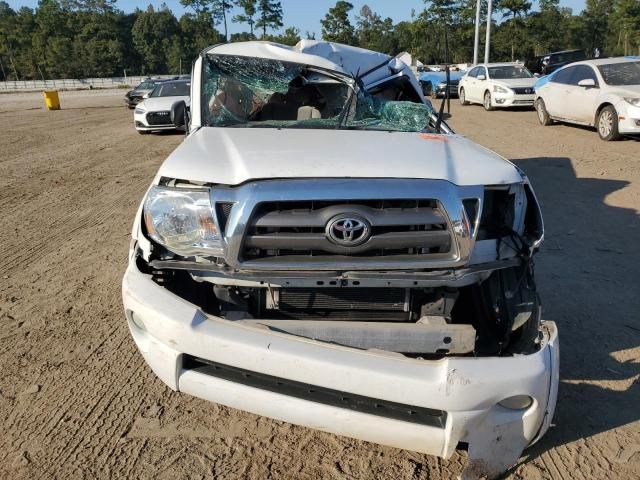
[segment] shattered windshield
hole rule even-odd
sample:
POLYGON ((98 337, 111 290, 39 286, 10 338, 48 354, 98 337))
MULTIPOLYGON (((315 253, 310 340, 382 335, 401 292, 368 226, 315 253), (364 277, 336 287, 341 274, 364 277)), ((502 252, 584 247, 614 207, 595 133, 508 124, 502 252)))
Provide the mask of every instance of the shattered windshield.
POLYGON ((626 85, 640 85, 640 62, 630 62, 618 63, 599 65, 598 68, 604 79, 606 84, 619 86, 626 85))
POLYGON ((155 82, 147 81, 143 81, 134 89, 137 90, 142 90, 147 89, 145 90, 153 89, 156 85, 156 83, 155 82))
POLYGON ((203 125, 220 127, 271 128, 298 128, 329 129, 335 128, 416 132, 435 132, 435 113, 432 108, 423 103, 387 100, 383 94, 372 96, 359 86, 357 80, 344 74, 311 66, 271 59, 223 55, 211 55, 206 57, 203 70, 203 125))

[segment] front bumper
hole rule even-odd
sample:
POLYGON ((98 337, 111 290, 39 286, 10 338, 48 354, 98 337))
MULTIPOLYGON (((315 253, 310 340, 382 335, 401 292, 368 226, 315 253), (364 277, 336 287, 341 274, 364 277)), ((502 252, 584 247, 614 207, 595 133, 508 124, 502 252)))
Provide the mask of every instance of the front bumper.
POLYGON ((199 309, 155 283, 131 262, 123 279, 123 302, 132 336, 149 366, 170 388, 232 407, 308 427, 390 446, 448 458, 461 441, 469 444, 469 471, 494 477, 515 463, 525 447, 541 436, 548 429, 555 407, 558 378, 558 348, 557 331, 554 323, 546 321, 543 347, 535 354, 497 358, 450 357, 439 360, 417 360, 391 353, 358 350, 242 325, 220 318, 206 315, 199 309), (444 412, 442 425, 409 421, 309 400, 207 374, 187 366, 184 361, 187 355, 227 366, 335 391, 393 403, 444 412), (518 395, 527 395, 534 401, 527 409, 513 410, 497 405, 501 400, 518 395))
POLYGON ((494 107, 501 108, 518 107, 529 106, 533 106, 535 98, 535 93, 531 94, 524 94, 504 93, 494 92, 492 95, 492 103, 494 107))
POLYGON ((124 100, 130 108, 135 106, 143 100, 143 96, 134 96, 128 97, 130 96, 125 96, 124 100))
POLYGON ((640 107, 632 105, 625 101, 620 101, 615 107, 619 117, 618 129, 621 134, 632 135, 636 135, 640 134, 640 107))
MULTIPOLYGON (((445 96, 446 92, 446 86, 443 86, 437 85, 434 90, 434 96, 437 98, 441 98, 445 96)), ((449 97, 452 98, 457 98, 458 96, 458 85, 456 84, 450 84, 449 89, 449 97)))
POLYGON ((150 125, 147 119, 147 113, 150 113, 146 111, 143 113, 134 113, 134 126, 136 130, 145 131, 175 130, 175 126, 173 124, 157 125, 150 125))

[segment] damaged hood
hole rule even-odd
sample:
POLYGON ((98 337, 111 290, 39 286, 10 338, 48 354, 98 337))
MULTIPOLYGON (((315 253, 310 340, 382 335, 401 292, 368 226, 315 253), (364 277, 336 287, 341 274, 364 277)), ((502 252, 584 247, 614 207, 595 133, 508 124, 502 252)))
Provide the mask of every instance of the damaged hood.
POLYGON ((497 84, 498 84, 512 88, 533 87, 536 83, 538 79, 534 77, 534 78, 510 79, 496 79, 492 81, 497 84))
POLYGON ((461 136, 379 131, 287 129, 263 128, 236 128, 204 127, 191 134, 168 158, 158 172, 158 177, 176 178, 196 182, 236 185, 252 180, 282 178, 410 178, 447 180, 457 185, 508 184, 522 181, 520 174, 512 164, 490 151, 461 136))
POLYGON ((171 110, 172 105, 176 102, 181 101, 185 101, 188 107, 190 104, 190 96, 169 96, 167 97, 152 97, 145 99, 139 105, 144 108, 148 111, 152 111, 171 110))

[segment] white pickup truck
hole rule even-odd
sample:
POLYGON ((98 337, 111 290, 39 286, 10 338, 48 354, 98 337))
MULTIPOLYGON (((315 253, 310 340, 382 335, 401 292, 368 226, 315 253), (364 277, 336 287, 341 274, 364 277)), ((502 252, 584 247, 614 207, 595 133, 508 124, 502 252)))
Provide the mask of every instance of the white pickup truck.
POLYGON ((496 477, 516 462, 525 447, 539 439, 549 427, 554 412, 558 381, 558 337, 554 322, 542 321, 531 258, 543 240, 543 224, 536 196, 525 174, 500 156, 452 132, 421 94, 419 85, 408 66, 388 55, 326 42, 302 41, 294 48, 266 42, 233 43, 204 49, 193 66, 190 113, 182 101, 172 105, 173 124, 187 131, 186 139, 164 162, 146 194, 134 221, 129 264, 123 280, 124 308, 132 336, 149 366, 170 388, 239 409, 333 433, 448 458, 456 448, 468 449, 469 462, 462 478, 496 477))

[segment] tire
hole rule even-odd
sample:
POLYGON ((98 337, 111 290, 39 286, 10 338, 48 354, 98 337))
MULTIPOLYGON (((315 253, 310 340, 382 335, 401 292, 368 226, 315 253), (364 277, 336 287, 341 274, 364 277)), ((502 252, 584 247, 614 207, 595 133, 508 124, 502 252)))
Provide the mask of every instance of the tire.
POLYGON ((596 126, 600 138, 605 141, 614 141, 620 139, 621 136, 618 130, 618 116, 614 107, 610 105, 603 108, 599 113, 597 119, 596 126))
POLYGON ((460 88, 459 93, 459 98, 460 104, 464 106, 469 105, 469 103, 466 99, 464 88, 460 88))
POLYGON ((483 98, 483 106, 486 111, 490 111, 494 110, 494 108, 491 103, 491 95, 489 91, 486 91, 483 98))
POLYGON ((550 126, 553 122, 548 113, 544 101, 540 98, 538 98, 535 103, 535 107, 537 115, 539 122, 542 126, 550 126))

